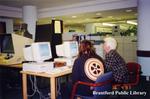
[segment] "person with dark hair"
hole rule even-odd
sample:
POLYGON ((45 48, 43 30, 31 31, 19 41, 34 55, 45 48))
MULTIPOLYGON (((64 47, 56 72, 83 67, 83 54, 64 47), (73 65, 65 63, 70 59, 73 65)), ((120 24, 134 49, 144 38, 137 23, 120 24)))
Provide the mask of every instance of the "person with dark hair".
MULTIPOLYGON (((99 56, 96 54, 95 49, 93 46, 93 45, 90 41, 86 40, 82 40, 84 41, 81 41, 79 48, 79 51, 78 56, 74 63, 72 71, 72 85, 74 85, 77 81, 81 81, 85 82, 94 83, 96 79, 94 79, 89 75, 88 74, 87 72, 86 74, 86 65, 87 67, 86 63, 88 59, 93 59, 95 62, 95 59, 99 61, 100 61, 102 67, 103 65, 103 59, 99 56)), ((90 87, 88 86, 80 85, 77 90, 77 93, 81 95, 92 95, 92 91, 90 87)))

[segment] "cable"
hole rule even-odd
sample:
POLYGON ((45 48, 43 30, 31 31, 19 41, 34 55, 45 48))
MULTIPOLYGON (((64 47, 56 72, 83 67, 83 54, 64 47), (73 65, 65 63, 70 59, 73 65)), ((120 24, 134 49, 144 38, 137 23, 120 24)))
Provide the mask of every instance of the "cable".
MULTIPOLYGON (((49 92, 47 97, 43 95, 43 93, 38 89, 36 76, 33 77, 33 80, 31 74, 29 77, 31 84, 31 88, 33 91, 33 93, 29 95, 28 93, 28 97, 32 97, 36 94, 34 93, 38 93, 39 97, 39 99, 49 99, 50 98, 50 94, 49 92)), ((61 97, 61 90, 60 92, 61 88, 61 78, 57 78, 58 89, 57 93, 58 91, 58 97, 60 95, 61 97)))
POLYGON ((61 91, 60 93, 61 87, 61 83, 60 85, 61 81, 60 83, 61 78, 57 78, 58 84, 58 91, 57 91, 59 96, 60 94, 61 96, 61 91))
POLYGON ((31 87, 33 91, 33 92, 30 96, 28 93, 28 97, 32 97, 36 94, 34 93, 38 93, 38 94, 40 98, 41 99, 49 99, 49 95, 48 97, 45 97, 42 93, 41 91, 40 93, 40 89, 39 91, 37 84, 37 80, 35 76, 34 75, 34 79, 32 81, 32 76, 29 76, 30 81, 31 83, 31 87))
POLYGON ((33 92, 30 96, 29 94, 26 96, 30 97, 34 96, 36 92, 36 90, 34 84, 34 80, 36 79, 32 80, 32 76, 29 76, 29 79, 31 83, 31 88, 33 91, 33 92))
POLYGON ((62 96, 61 89, 61 77, 58 77, 57 80, 57 87, 58 85, 57 90, 57 98, 59 99, 63 98, 60 96, 62 96))

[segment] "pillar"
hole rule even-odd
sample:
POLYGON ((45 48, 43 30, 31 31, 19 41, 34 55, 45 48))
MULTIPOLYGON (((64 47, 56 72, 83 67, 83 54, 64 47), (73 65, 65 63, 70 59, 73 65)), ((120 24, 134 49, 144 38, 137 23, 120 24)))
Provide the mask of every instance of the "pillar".
POLYGON ((32 34, 34 40, 35 38, 35 32, 36 28, 37 14, 37 10, 35 6, 29 6, 31 5, 27 6, 23 6, 23 22, 27 24, 28 25, 28 29, 27 27, 29 33, 32 34))
POLYGON ((142 75, 146 76, 147 80, 149 80, 150 72, 150 43, 149 45, 150 41, 150 27, 149 29, 150 23, 150 14, 148 9, 150 9, 150 0, 138 0, 138 49, 137 53, 138 59, 138 63, 141 65, 142 75))
POLYGON ((90 33, 95 33, 95 25, 92 23, 88 23, 90 24, 86 24, 85 31, 85 32, 89 34, 89 33, 92 34, 90 33))

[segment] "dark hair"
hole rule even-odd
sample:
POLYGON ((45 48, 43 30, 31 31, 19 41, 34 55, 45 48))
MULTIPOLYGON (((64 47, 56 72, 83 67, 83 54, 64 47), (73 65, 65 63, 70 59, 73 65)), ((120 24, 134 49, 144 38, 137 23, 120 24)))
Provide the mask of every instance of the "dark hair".
POLYGON ((84 40, 80 42, 79 51, 79 55, 77 56, 80 56, 84 54, 90 55, 94 55, 95 53, 95 48, 94 48, 92 43, 91 42, 87 40, 84 40))

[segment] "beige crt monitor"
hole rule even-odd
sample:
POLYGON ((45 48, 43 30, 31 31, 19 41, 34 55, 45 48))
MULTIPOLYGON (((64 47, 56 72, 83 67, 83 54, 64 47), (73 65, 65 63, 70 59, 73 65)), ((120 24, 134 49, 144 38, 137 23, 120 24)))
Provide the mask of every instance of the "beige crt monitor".
POLYGON ((12 58, 6 60, 2 60, 4 61, 0 64, 9 64, 7 65, 11 64, 15 64, 22 63, 23 60, 24 62, 23 49, 25 46, 25 45, 29 45, 34 42, 33 41, 33 40, 29 38, 16 34, 12 33, 11 36, 12 36, 12 40, 14 49, 14 53, 12 58))

